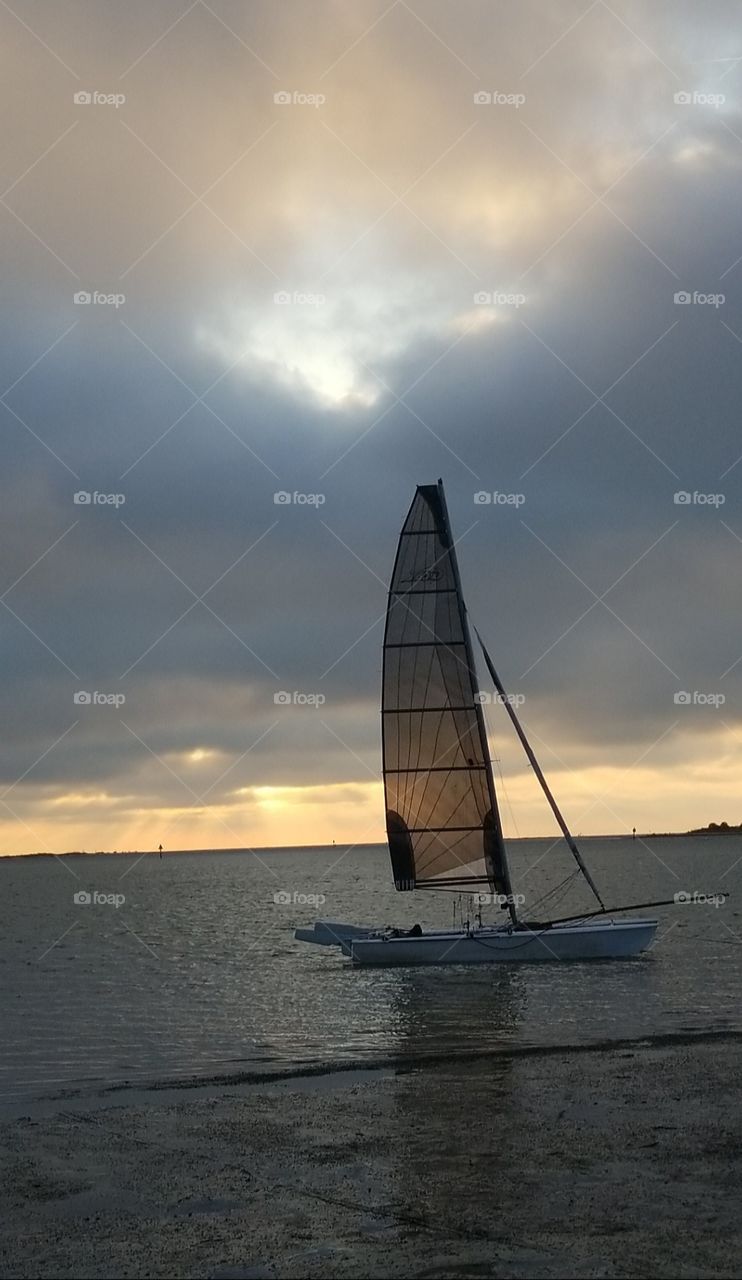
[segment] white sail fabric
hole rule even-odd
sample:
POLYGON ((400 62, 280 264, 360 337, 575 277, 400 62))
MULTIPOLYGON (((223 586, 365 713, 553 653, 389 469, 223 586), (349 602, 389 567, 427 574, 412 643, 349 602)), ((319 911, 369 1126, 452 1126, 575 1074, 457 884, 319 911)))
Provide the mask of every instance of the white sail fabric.
POLYGON ((396 888, 410 889, 422 883, 486 880, 500 892, 510 893, 509 881, 468 630, 441 484, 419 487, 402 530, 390 588, 385 635, 382 709, 383 759, 388 835, 396 888))

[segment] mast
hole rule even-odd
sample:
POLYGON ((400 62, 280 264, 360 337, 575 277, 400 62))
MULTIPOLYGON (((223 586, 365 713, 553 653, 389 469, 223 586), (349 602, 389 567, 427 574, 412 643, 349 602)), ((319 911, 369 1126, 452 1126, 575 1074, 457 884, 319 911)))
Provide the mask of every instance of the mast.
POLYGON ((492 889, 496 889, 499 880, 508 899, 508 911, 513 924, 519 923, 513 897, 509 866, 496 793, 482 704, 478 699, 479 687, 466 607, 464 601, 457 557, 453 541, 442 479, 439 478, 437 486, 445 537, 449 546, 451 564, 455 582, 467 664, 475 696, 477 724, 485 767, 492 819, 492 825, 485 843, 485 858, 492 889))
POLYGON ((502 700, 531 765, 561 830, 574 857, 601 909, 600 914, 606 912, 606 907, 563 817, 512 705, 499 678, 478 630, 477 635, 490 676, 502 700))

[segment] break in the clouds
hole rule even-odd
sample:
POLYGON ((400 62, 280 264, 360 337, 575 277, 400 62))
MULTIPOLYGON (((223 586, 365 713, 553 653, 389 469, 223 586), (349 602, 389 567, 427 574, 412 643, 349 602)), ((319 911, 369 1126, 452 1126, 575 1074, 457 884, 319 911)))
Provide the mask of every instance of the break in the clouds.
MULTIPOLYGON (((0 156, 4 300, 0 371, 3 393, 2 846, 4 850, 261 844, 380 838, 378 687, 385 592, 398 529, 416 484, 445 477, 470 612, 484 634, 575 828, 599 831, 739 820, 742 541, 740 225, 742 35, 737 4, 420 3, 251 4, 176 0, 123 6, 20 0, 2 9, 5 131, 0 156)), ((548 824, 497 708, 489 721, 513 809, 510 831, 543 832, 548 824)))

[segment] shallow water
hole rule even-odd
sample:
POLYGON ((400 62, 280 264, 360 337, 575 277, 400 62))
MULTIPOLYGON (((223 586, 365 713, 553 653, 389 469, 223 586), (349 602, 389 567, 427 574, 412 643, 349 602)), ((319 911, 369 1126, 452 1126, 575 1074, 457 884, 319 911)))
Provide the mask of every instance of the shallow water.
MULTIPOLYGON (((90 1084, 214 1074, 298 1063, 374 1059, 471 1048, 564 1044, 696 1030, 742 1029, 742 839, 731 836, 636 840, 587 838, 580 843, 607 902, 617 904, 671 897, 679 892, 722 890, 732 895, 723 906, 701 905, 658 909, 661 925, 653 951, 632 960, 572 964, 355 970, 336 951, 294 942, 293 928, 321 917, 365 923, 447 925, 452 921, 453 894, 395 893, 385 847, 237 851, 150 855, 44 857, 0 860, 3 944, 0 953, 0 1103, 90 1084), (79 891, 125 897, 122 903, 73 901, 79 891)), ((533 905, 574 870, 564 848, 550 840, 509 841, 514 883, 533 905)), ((591 908, 585 885, 574 885, 550 915, 591 908)))

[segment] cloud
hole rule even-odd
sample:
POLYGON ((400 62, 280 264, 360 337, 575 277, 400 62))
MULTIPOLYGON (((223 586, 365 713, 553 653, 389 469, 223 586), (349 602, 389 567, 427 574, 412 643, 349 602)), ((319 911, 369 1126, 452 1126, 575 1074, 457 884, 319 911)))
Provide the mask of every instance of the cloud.
MULTIPOLYGON (((738 188, 741 150, 729 6, 705 15, 674 6, 524 6, 505 15, 484 4, 409 6, 294 5, 290 29, 280 9, 219 3, 186 14, 165 3, 116 18, 115 41, 97 6, 22 14, 41 41, 7 13, 6 118, 13 120, 3 155, 6 313, 0 346, 5 462, 0 482, 4 552, 2 780, 12 788, 2 844, 15 851, 33 839, 15 815, 54 844, 54 822, 89 838, 92 807, 103 845, 146 830, 146 814, 178 812, 183 844, 217 838, 209 813, 231 811, 238 836, 281 842, 282 816, 312 788, 312 831, 339 830, 333 787, 362 789, 357 823, 351 796, 344 818, 355 835, 378 799, 378 688, 385 593, 397 531, 415 484, 445 476, 469 606, 508 685, 526 694, 525 718, 555 770, 600 768, 607 780, 651 748, 654 772, 641 783, 659 810, 656 827, 675 823, 677 772, 700 778, 686 824, 722 816, 723 796, 697 772, 703 759, 733 753, 740 675, 736 596, 740 557, 738 188), (724 690, 724 716, 706 706, 676 707, 675 691, 724 690), (275 706, 278 689, 324 693, 323 708, 275 706), (125 693, 123 707, 74 705, 77 690, 125 693), (522 507, 476 506, 477 490, 523 493, 522 507), (724 505, 675 504, 675 492, 724 494, 724 505), (72 101, 79 90, 126 95, 120 106, 72 101), (123 495, 123 504, 74 504, 75 491, 123 495), (525 97, 524 103, 475 103, 475 92, 525 97), (325 96, 322 104, 274 102, 275 93, 325 96), (684 92, 724 95, 724 103, 674 102, 684 92), (274 788, 272 810, 254 801, 255 788, 274 788), (677 291, 725 300, 675 304, 677 291)), ((520 781, 518 755, 502 746, 509 770, 520 781)), ((544 829, 529 804, 524 825, 544 829)))

